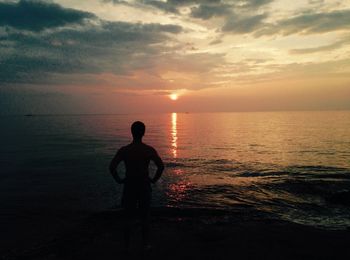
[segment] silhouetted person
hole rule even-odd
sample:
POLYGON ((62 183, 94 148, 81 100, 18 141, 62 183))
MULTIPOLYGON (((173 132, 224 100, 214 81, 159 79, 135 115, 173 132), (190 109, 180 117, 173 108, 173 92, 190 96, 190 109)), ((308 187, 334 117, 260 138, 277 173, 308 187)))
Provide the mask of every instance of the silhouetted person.
POLYGON ((124 210, 126 219, 124 236, 126 249, 128 250, 130 245, 130 238, 131 220, 138 212, 142 222, 142 232, 144 247, 149 248, 149 214, 151 198, 151 183, 156 183, 161 176, 164 169, 163 163, 156 150, 152 147, 142 142, 142 138, 145 132, 145 126, 141 121, 137 121, 132 124, 131 129, 133 140, 131 143, 119 149, 110 164, 109 168, 110 172, 117 183, 124 184, 122 198, 122 206, 124 210), (124 160, 126 170, 125 174, 125 178, 120 178, 117 171, 118 164, 124 160), (157 170, 153 178, 150 178, 148 168, 151 160, 156 164, 157 170))

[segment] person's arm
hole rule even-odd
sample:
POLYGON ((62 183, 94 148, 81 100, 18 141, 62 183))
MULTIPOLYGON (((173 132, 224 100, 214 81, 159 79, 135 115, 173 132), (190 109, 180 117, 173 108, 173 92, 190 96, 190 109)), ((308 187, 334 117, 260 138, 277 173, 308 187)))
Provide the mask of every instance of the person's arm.
POLYGON ((154 177, 150 180, 153 184, 157 182, 160 178, 162 175, 164 169, 164 165, 162 160, 159 156, 155 150, 155 154, 152 156, 152 160, 155 164, 157 166, 157 170, 154 177))
POLYGON ((123 161, 122 152, 120 148, 112 160, 109 166, 109 170, 111 174, 115 181, 119 184, 123 184, 125 181, 125 179, 121 179, 117 171, 117 168, 120 162, 123 161))

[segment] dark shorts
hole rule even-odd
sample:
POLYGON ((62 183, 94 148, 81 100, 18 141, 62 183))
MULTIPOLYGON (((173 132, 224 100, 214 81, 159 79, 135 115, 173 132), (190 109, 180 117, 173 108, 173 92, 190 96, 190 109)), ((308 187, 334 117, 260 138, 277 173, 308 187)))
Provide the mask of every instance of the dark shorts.
POLYGON ((151 200, 151 196, 152 190, 150 184, 148 183, 137 184, 133 183, 125 183, 124 185, 122 197, 122 206, 124 210, 126 210, 127 214, 134 214, 138 212, 142 215, 150 213, 149 212, 149 211, 151 200))

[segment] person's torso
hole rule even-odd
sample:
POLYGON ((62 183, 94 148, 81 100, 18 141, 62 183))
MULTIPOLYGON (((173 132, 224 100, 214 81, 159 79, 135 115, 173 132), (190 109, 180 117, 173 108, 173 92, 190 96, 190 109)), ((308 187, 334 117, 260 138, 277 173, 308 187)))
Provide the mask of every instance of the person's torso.
POLYGON ((143 143, 131 143, 123 148, 123 157, 126 169, 126 181, 130 183, 131 182, 142 182, 149 181, 149 173, 148 169, 150 161, 155 152, 155 151, 152 147, 147 145, 143 143))

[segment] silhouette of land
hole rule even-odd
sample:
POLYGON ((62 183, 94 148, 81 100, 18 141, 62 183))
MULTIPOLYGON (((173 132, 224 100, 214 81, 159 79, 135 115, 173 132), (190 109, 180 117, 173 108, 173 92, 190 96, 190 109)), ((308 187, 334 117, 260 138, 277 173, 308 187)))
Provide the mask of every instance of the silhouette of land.
MULTIPOLYGON (((151 240, 153 247, 150 251, 143 251, 142 242, 139 232, 141 225, 137 225, 131 237, 131 248, 129 254, 124 251, 122 234, 123 230, 122 211, 118 210, 113 210, 91 214, 75 224, 61 232, 56 238, 47 241, 35 247, 25 247, 12 250, 2 251, 0 259, 191 259, 329 259, 350 259, 350 249, 348 245, 350 238, 350 230, 326 230, 272 219, 246 208, 238 208, 232 211, 196 209, 153 208, 151 240)), ((21 231, 15 229, 19 237, 21 231)), ((50 225, 49 218, 46 224, 50 225)))

